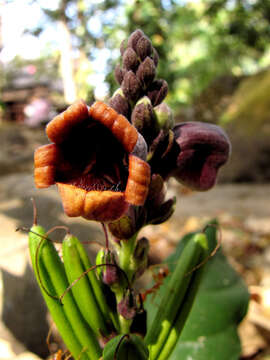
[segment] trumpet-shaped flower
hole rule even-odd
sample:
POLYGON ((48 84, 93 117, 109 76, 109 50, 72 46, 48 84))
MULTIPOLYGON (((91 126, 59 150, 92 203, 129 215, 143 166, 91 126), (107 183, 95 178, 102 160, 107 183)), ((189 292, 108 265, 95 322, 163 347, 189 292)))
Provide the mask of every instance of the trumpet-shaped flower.
POLYGON ((46 132, 52 143, 38 148, 35 153, 35 183, 38 188, 45 188, 57 183, 62 200, 65 213, 69 216, 74 217, 81 216, 87 219, 105 222, 118 219, 127 211, 129 204, 136 205, 143 205, 147 196, 150 179, 150 166, 145 162, 146 152, 146 145, 142 137, 123 115, 118 114, 114 109, 101 102, 96 102, 90 108, 81 100, 72 105, 64 112, 57 116, 47 125, 46 132))

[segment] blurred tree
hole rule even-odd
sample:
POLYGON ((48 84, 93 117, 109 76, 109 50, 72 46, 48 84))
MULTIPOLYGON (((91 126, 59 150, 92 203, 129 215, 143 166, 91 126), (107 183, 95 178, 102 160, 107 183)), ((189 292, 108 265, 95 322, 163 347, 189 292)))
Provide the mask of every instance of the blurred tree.
MULTIPOLYGON (((170 84, 170 89, 173 93, 176 78, 177 68, 174 57, 170 56, 173 40, 170 30, 170 24, 174 17, 173 13, 175 8, 174 2, 170 0, 166 1, 166 7, 163 0, 151 0, 147 1, 139 0, 134 0, 130 1, 124 1, 124 16, 116 23, 115 27, 111 29, 111 35, 114 39, 111 45, 119 48, 120 42, 120 37, 123 41, 123 35, 127 37, 135 30, 139 28, 150 38, 159 55, 158 77, 163 78, 170 84)), ((116 89, 117 85, 111 72, 106 78, 109 84, 111 93, 116 89)), ((115 60, 110 62, 110 67, 114 66, 116 61, 115 60)))
POLYGON ((245 0, 241 1, 221 0, 207 0, 206 3, 205 16, 209 21, 213 22, 213 26, 216 27, 216 36, 219 37, 234 38, 234 40, 238 42, 238 49, 239 55, 247 55, 248 51, 250 56, 259 57, 264 53, 269 45, 270 35, 270 2, 265 0, 245 0))
MULTIPOLYGON (((196 1, 156 0, 145 1, 141 0, 124 1, 126 17, 119 20, 115 27, 111 31, 117 45, 120 37, 127 36, 136 28, 140 28, 150 37, 160 56, 160 61, 158 69, 158 76, 164 78, 168 81, 170 91, 168 99, 171 105, 177 108, 182 104, 190 104, 215 78, 228 74, 239 75, 255 72, 266 64, 261 60, 270 48, 270 2, 263 0, 200 0, 196 1)), ((107 79, 112 90, 117 86, 111 74, 107 79)))
MULTIPOLYGON (((107 18, 104 14, 119 3, 114 0, 108 0, 101 2, 97 1, 91 2, 84 0, 57 0, 55 9, 53 9, 41 6, 41 0, 32 0, 38 3, 46 16, 50 21, 57 24, 60 38, 60 66, 63 83, 66 103, 71 103, 77 98, 81 97, 89 101, 93 98, 93 85, 90 84, 87 78, 93 72, 91 64, 91 60, 98 49, 104 47, 104 42, 106 35, 102 30, 102 25, 107 23, 107 18), (97 25, 93 20, 98 18, 97 25)), ((36 28, 27 30, 34 35, 39 36, 46 26, 46 22, 36 28)))

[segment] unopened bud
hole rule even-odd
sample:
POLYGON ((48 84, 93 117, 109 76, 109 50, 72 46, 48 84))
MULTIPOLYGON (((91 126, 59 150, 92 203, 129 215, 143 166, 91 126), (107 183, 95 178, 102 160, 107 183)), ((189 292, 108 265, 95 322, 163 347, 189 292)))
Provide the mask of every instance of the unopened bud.
POLYGON ((138 134, 138 139, 133 150, 131 154, 136 156, 145 161, 146 161, 147 157, 147 153, 148 149, 146 142, 143 136, 139 133, 138 134))
POLYGON ((109 101, 109 105, 118 113, 123 115, 127 118, 129 117, 130 113, 130 107, 129 103, 125 97, 121 88, 117 89, 119 90, 116 90, 112 97, 109 101))
POLYGON ((130 70, 124 76, 124 78, 122 82, 121 87, 126 98, 131 101, 135 102, 138 98, 140 95, 141 89, 141 85, 138 79, 134 73, 130 70))
POLYGON ((137 306, 136 305, 136 300, 134 294, 129 290, 127 290, 124 296, 121 301, 117 304, 117 309, 118 313, 126 319, 129 320, 133 319, 135 317, 136 313, 137 306))
POLYGON ((143 36, 144 36, 144 34, 142 30, 138 29, 136 30, 132 33, 128 39, 127 44, 128 47, 132 47, 135 51, 136 50, 136 46, 139 39, 143 36))
POLYGON ((159 128, 165 131, 166 132, 170 129, 172 129, 174 125, 174 121, 173 114, 170 108, 166 103, 162 102, 161 104, 155 107, 154 108, 154 112, 156 116, 158 124, 159 124, 159 128))
POLYGON ((131 217, 130 217, 126 215, 120 218, 120 219, 113 222, 109 223, 109 227, 110 231, 116 238, 121 239, 128 239, 132 237, 135 233, 136 231, 135 224, 131 217))
POLYGON ((131 122, 143 136, 145 139, 147 143, 149 143, 156 137, 158 132, 158 128, 155 116, 154 115, 153 108, 151 102, 149 98, 145 96, 137 102, 136 106, 133 110, 131 117, 131 122))
POLYGON ((114 71, 115 78, 119 85, 121 85, 122 82, 125 74, 126 72, 126 70, 123 70, 120 65, 121 64, 117 64, 114 71))
POLYGON ((136 75, 144 87, 145 88, 147 88, 153 81, 155 77, 156 73, 156 68, 154 62, 150 57, 146 57, 144 61, 140 64, 136 73, 136 75))
POLYGON ((166 96, 168 91, 168 85, 166 81, 162 79, 156 79, 158 80, 153 81, 149 88, 147 92, 147 96, 149 97, 151 101, 153 106, 156 106, 162 102, 166 96))
POLYGON ((139 61, 136 52, 130 47, 128 47, 125 51, 123 55, 123 67, 128 70, 133 70, 134 72, 137 68, 139 64, 139 61))
POLYGON ((151 56, 153 49, 151 42, 146 36, 141 36, 143 37, 140 37, 136 45, 136 53, 140 58, 142 62, 147 56, 151 56))
POLYGON ((137 242, 134 252, 134 258, 139 261, 141 261, 147 256, 149 249, 150 245, 149 244, 149 240, 145 237, 141 237, 137 242))
POLYGON ((104 284, 111 286, 119 282, 119 277, 118 270, 116 265, 115 258, 113 252, 107 249, 101 249, 98 253, 96 257, 96 265, 103 265, 97 267, 97 272, 98 274, 101 278, 104 284))
POLYGON ((149 189, 146 206, 148 205, 153 208, 156 207, 160 206, 163 202, 165 197, 166 191, 166 187, 163 178, 158 174, 153 174, 151 180, 149 187, 149 189))
POLYGON ((148 255, 150 246, 149 241, 147 238, 144 237, 140 239, 137 242, 134 252, 133 258, 131 262, 132 267, 136 273, 136 278, 140 277, 143 274, 147 267, 148 263, 148 255))
POLYGON ((176 201, 176 197, 172 198, 163 203, 160 207, 156 209, 152 209, 152 211, 149 211, 148 218, 147 220, 148 224, 152 224, 157 225, 162 223, 168 220, 173 213, 175 209, 176 201))

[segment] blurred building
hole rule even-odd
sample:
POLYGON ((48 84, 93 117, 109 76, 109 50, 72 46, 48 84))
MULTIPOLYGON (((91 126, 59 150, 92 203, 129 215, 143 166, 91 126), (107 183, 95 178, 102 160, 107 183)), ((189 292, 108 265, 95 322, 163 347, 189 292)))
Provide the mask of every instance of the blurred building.
POLYGON ((35 77, 35 65, 28 65, 16 71, 8 82, 8 84, 2 89, 1 100, 3 110, 2 115, 2 119, 10 122, 25 123, 28 125, 33 127, 48 122, 59 108, 59 102, 57 103, 51 93, 59 93, 59 97, 61 98, 62 90, 61 82, 57 80, 39 79, 35 77))

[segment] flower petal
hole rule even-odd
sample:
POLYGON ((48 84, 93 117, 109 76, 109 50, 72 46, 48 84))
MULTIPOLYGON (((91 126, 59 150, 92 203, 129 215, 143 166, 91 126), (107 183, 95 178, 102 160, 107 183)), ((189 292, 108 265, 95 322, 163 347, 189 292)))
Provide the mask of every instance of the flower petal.
POLYGON ((84 213, 83 217, 89 220, 93 220, 105 222, 112 221, 119 219, 126 212, 128 208, 128 204, 125 200, 124 194, 120 192, 106 191, 92 191, 87 193, 85 201, 84 213))
POLYGON ((128 204, 125 200, 123 193, 110 191, 92 191, 88 192, 85 190, 72 185, 61 183, 57 183, 62 200, 65 213, 71 217, 83 216, 85 219, 105 222, 109 221, 113 221, 121 217, 126 211, 128 207, 128 204))
POLYGON ((58 148, 55 144, 49 144, 40 147, 35 151, 34 156, 34 160, 35 170, 34 172, 35 184, 37 188, 45 188, 50 186, 55 183, 55 179, 56 167, 60 161, 60 152, 58 148))
POLYGON ((138 138, 138 133, 135 127, 129 123, 129 122, 123 115, 119 114, 112 108, 101 101, 97 101, 90 107, 89 111, 89 115, 95 120, 99 122, 108 128, 112 133, 117 140, 122 144, 124 148, 128 153, 132 152, 137 142, 138 138))
POLYGON ((88 108, 83 100, 79 100, 70 106, 63 112, 55 117, 53 120, 49 122, 46 128, 46 132, 49 139, 53 142, 57 144, 61 144, 68 139, 74 127, 75 126, 85 121, 88 117, 88 108))
POLYGON ((146 162, 136 156, 129 154, 129 175, 126 187, 125 193, 125 197, 127 202, 133 205, 143 205, 146 199, 148 192, 151 174, 150 167, 146 162))

